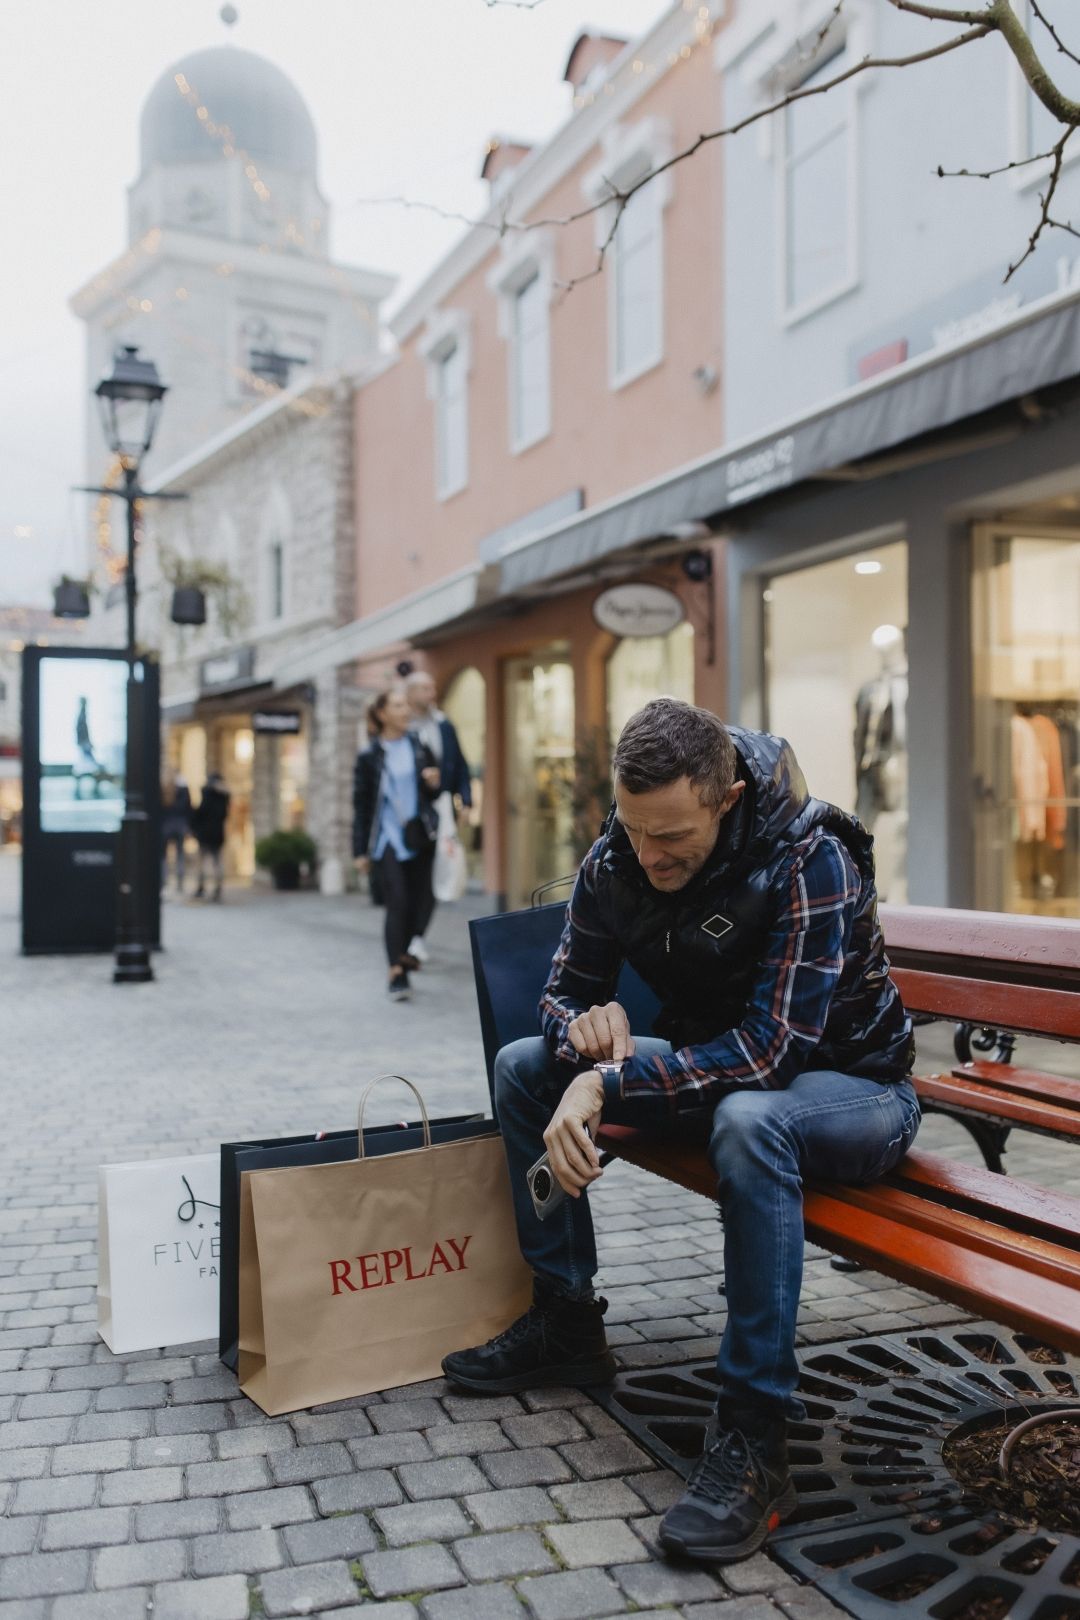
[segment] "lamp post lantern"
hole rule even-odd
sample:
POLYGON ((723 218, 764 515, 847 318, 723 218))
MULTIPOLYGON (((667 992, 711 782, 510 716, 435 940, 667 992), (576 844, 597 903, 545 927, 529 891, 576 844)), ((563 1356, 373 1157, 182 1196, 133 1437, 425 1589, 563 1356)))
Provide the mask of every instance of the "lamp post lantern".
POLYGON ((106 443, 122 464, 123 486, 104 491, 125 501, 127 525, 126 601, 127 723, 124 814, 119 833, 117 911, 114 983, 137 983, 153 980, 148 912, 149 828, 146 806, 144 742, 145 725, 144 682, 136 653, 136 502, 144 496, 138 485, 139 467, 151 447, 166 389, 152 360, 139 357, 137 348, 128 346, 117 350, 112 373, 95 388, 106 443))

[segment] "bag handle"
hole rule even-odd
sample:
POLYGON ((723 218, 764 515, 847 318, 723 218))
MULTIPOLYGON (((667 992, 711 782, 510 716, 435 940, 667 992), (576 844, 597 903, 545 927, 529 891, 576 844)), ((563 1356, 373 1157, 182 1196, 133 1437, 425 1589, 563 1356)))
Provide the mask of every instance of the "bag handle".
POLYGON ((418 1105, 422 1119, 424 1147, 429 1149, 432 1145, 431 1130, 427 1110, 421 1093, 413 1083, 401 1075, 387 1073, 377 1077, 370 1081, 362 1093, 359 1103, 357 1121, 358 1143, 358 1159, 364 1160, 363 1122, 368 1097, 375 1086, 386 1080, 398 1080, 410 1090, 418 1105))

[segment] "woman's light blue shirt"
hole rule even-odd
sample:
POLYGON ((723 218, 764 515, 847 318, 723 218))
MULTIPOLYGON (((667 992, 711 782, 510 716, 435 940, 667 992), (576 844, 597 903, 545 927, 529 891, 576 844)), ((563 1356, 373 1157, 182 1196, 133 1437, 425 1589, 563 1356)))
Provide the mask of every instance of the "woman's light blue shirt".
POLYGON ((384 756, 382 776, 379 791, 379 831, 372 858, 379 859, 388 847, 392 848, 399 861, 411 860, 416 852, 406 849, 403 833, 404 825, 420 812, 414 749, 410 736, 382 742, 384 756))

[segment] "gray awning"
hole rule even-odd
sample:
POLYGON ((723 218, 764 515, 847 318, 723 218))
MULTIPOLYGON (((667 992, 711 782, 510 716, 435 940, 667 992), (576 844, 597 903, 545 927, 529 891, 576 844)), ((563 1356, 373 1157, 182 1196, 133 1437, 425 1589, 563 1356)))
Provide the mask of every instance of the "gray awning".
POLYGON ((983 413, 1032 391, 1080 375, 1080 303, 1077 292, 1041 299, 991 334, 909 362, 837 396, 808 415, 783 424, 764 436, 741 442, 529 538, 503 553, 500 563, 500 594, 509 594, 588 567, 602 559, 678 530, 678 525, 713 519, 740 505, 983 413))

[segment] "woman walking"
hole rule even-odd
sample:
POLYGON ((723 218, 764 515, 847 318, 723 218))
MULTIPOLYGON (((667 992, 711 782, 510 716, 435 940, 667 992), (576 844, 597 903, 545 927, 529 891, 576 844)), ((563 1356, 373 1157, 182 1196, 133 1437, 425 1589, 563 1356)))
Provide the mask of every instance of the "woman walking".
POLYGON ((429 906, 437 824, 434 801, 439 791, 440 771, 429 749, 410 731, 411 709, 403 688, 393 688, 379 693, 370 706, 367 718, 373 741, 357 757, 354 778, 353 850, 355 867, 364 873, 377 864, 385 905, 385 940, 389 969, 389 995, 396 1001, 410 997, 409 972, 420 966, 407 947, 429 906))

